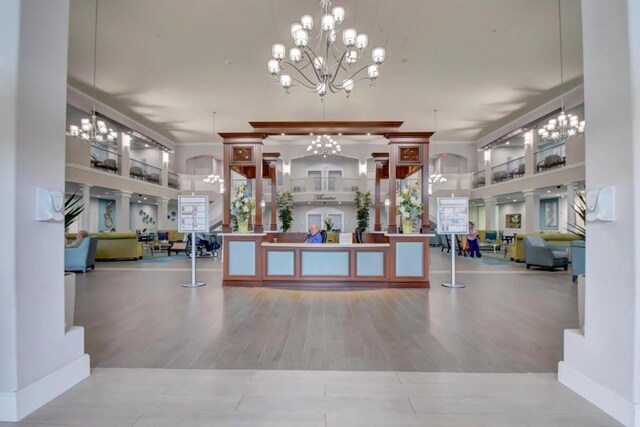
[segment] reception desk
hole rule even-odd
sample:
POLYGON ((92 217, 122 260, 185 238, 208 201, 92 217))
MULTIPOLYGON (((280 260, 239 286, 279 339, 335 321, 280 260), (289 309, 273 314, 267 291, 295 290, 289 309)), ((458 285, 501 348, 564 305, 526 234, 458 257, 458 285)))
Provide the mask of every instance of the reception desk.
POLYGON ((314 287, 429 287, 429 234, 378 234, 367 239, 371 243, 327 244, 314 244, 294 242, 286 242, 292 237, 281 233, 223 233, 224 267, 223 286, 279 286, 299 288, 314 287))

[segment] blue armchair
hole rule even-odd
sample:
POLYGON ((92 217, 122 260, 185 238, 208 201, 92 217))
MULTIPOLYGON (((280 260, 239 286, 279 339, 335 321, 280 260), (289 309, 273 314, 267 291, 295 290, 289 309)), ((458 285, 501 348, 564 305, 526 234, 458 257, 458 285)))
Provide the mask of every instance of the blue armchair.
POLYGON ((542 237, 536 236, 524 236, 526 267, 528 270, 532 266, 538 266, 552 270, 561 266, 566 272, 568 269, 568 258, 566 248, 558 248, 547 246, 545 241, 542 237))
POLYGON ((65 271, 82 271, 86 273, 88 268, 94 269, 97 244, 98 242, 96 237, 85 237, 78 247, 70 248, 65 248, 65 271))
POLYGON ((572 259, 571 264, 572 274, 572 278, 574 282, 576 281, 578 276, 585 274, 585 241, 581 240, 576 241, 572 241, 571 243, 572 259))

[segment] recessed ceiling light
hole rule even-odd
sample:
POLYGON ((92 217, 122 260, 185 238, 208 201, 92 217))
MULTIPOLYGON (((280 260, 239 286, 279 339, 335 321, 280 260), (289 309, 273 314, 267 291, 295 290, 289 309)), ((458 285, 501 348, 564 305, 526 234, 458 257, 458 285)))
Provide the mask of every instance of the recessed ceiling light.
POLYGON ((145 147, 149 147, 149 145, 147 144, 145 144, 145 147))
POLYGON ((138 199, 138 203, 141 203, 140 199, 139 201, 138 199))
POLYGON ((143 197, 143 200, 147 200, 147 197, 143 197))
POLYGON ((368 133, 367 132, 367 136, 370 136, 372 134, 368 133))
POLYGON ((338 202, 338 203, 340 206, 342 202, 338 202))
POLYGON ((545 192, 550 193, 551 193, 551 190, 548 190, 545 192))
POLYGON ((107 193, 107 195, 111 193, 109 192, 105 192, 106 195, 107 193))
POLYGON ((308 134, 311 136, 312 136, 315 134, 313 133, 308 134))
POLYGON ((518 199, 513 199, 513 202, 516 202, 517 200, 518 199))
POLYGON ((311 204, 311 202, 308 202, 308 204, 311 204))
POLYGON ((507 145, 511 144, 510 143, 510 141, 508 141, 504 144, 507 145))
POLYGON ((338 133, 339 136, 343 135, 341 134, 343 133, 338 133))
POLYGON ((282 136, 285 136, 285 133, 281 133, 282 136))

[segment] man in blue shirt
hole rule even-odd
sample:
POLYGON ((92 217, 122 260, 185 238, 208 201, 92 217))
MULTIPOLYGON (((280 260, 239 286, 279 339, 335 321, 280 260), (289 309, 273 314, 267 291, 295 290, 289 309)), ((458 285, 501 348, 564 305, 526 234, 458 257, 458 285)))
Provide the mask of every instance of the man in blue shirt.
POLYGON ((309 230, 309 234, 306 240, 305 239, 305 243, 322 243, 322 236, 317 225, 316 224, 312 224, 309 230))

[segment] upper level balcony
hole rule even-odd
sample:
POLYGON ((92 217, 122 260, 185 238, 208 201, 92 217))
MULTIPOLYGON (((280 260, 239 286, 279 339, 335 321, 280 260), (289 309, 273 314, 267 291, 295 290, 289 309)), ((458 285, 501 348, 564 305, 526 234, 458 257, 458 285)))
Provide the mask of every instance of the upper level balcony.
POLYGON ((339 176, 331 176, 327 177, 311 177, 291 179, 291 189, 293 193, 315 193, 338 192, 346 192, 353 193, 359 190, 359 179, 355 178, 347 178, 339 176))

